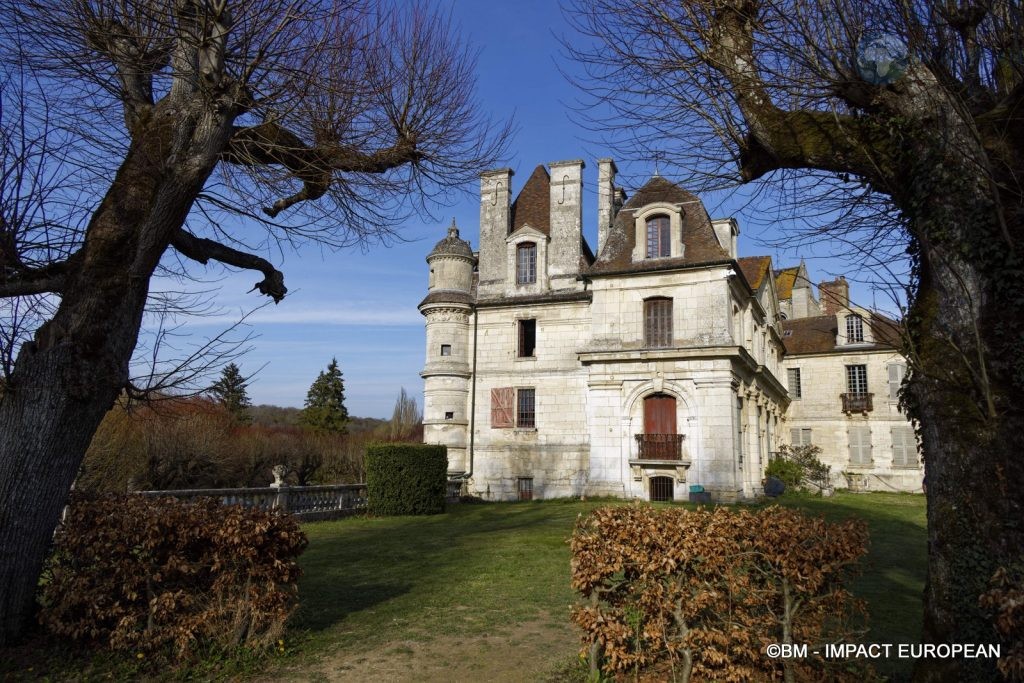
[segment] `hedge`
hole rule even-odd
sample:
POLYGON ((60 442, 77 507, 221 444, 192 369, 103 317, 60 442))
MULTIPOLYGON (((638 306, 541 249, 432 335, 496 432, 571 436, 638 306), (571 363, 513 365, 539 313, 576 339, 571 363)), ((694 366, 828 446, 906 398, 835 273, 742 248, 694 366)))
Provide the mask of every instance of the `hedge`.
POLYGON ((445 508, 447 469, 447 447, 443 445, 396 443, 377 443, 367 445, 365 465, 369 514, 377 515, 417 515, 442 513, 445 508))
POLYGON ((40 621, 49 632, 89 645, 130 652, 160 654, 182 661, 198 650, 271 649, 281 636, 286 621, 296 606, 296 584, 300 571, 296 560, 307 545, 306 537, 293 518, 271 511, 223 505, 211 498, 188 501, 132 495, 107 495, 94 497, 76 496, 57 531, 40 596, 40 621))

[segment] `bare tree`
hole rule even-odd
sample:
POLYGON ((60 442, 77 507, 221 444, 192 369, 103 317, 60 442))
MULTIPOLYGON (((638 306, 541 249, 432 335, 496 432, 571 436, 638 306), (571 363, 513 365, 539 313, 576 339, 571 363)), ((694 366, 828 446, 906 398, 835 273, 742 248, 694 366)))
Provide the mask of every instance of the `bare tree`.
POLYGON ((40 567, 61 508, 93 432, 126 384, 154 273, 212 261, 261 274, 253 289, 277 302, 286 296, 283 274, 259 253, 277 241, 313 239, 339 247, 391 235, 404 216, 431 206, 503 155, 509 129, 483 118, 474 98, 474 56, 452 35, 448 23, 420 7, 380 0, 249 0, 72 0, 60 3, 26 0, 0 0, 1 60, 7 73, 25 75, 19 130, 52 133, 37 144, 40 177, 54 192, 34 195, 39 212, 13 222, 6 206, 0 224, 0 298, 46 296, 55 308, 17 353, 0 402, 0 645, 18 636, 29 616, 40 567))
MULTIPOLYGON (((1019 292, 1024 205, 1024 22, 1020 3, 1009 0, 641 0, 580 0, 571 2, 570 15, 584 36, 567 49, 588 68, 582 84, 595 125, 625 151, 670 160, 700 188, 758 182, 763 192, 790 203, 790 215, 808 216, 811 229, 879 249, 874 259, 907 248, 912 264, 912 288, 907 319, 914 363, 903 396, 904 407, 920 422, 928 484, 929 574, 926 595, 926 638, 932 642, 992 642, 998 637, 977 599, 998 567, 1020 562, 1024 541, 1024 461, 1018 452, 1024 419, 1024 299, 1019 292), (865 49, 878 32, 891 34, 896 69, 884 78, 864 77, 865 49), (900 41, 906 50, 905 72, 901 70, 900 41)), ((926 680, 989 680, 994 674, 994 661, 930 660, 919 672, 926 680)))

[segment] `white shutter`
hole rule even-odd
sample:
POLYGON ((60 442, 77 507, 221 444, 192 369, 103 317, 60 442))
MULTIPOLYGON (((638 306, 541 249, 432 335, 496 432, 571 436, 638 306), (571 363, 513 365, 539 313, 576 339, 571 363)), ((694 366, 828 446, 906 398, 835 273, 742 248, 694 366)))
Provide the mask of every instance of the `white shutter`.
POLYGON ((897 467, 912 467, 917 465, 917 444, 916 437, 912 428, 908 427, 896 427, 892 429, 893 451, 893 465, 897 467))
POLYGON ((900 363, 892 363, 887 366, 888 374, 889 399, 894 401, 898 399, 898 393, 906 370, 906 366, 900 363))
MULTIPOLYGON (((892 440, 893 466, 898 467, 906 466, 907 462, 906 450, 903 435, 903 429, 897 427, 891 430, 892 440)), ((892 370, 893 366, 890 366, 890 391, 891 387, 892 370)))
POLYGON ((850 463, 854 465, 866 465, 871 463, 871 452, 870 431, 870 427, 850 427, 849 432, 850 463))

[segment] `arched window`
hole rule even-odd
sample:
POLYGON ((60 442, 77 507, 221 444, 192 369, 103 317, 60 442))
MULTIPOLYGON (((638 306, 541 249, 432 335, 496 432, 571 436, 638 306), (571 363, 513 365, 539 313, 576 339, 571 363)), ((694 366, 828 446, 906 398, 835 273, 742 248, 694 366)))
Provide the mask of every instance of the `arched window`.
POLYGON ((672 327, 673 307, 671 298, 656 297, 644 300, 644 335, 645 345, 649 348, 664 348, 672 345, 672 327))
POLYGON ((646 220, 646 228, 647 244, 646 257, 650 258, 667 257, 671 255, 670 220, 668 216, 656 216, 646 220))
POLYGON ((536 282, 537 266, 537 245, 532 242, 524 242, 517 245, 516 256, 516 262, 517 284, 532 284, 536 282))

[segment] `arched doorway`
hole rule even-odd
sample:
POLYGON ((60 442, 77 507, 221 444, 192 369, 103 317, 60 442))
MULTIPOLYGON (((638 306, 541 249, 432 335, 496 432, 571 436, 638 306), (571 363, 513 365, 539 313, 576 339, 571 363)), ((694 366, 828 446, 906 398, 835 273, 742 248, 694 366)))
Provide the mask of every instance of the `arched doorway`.
POLYGON ((649 479, 649 499, 652 501, 670 502, 674 500, 674 482, 673 478, 666 476, 654 476, 649 479))

